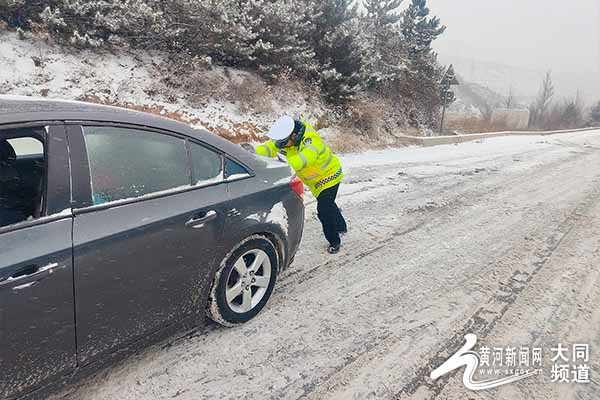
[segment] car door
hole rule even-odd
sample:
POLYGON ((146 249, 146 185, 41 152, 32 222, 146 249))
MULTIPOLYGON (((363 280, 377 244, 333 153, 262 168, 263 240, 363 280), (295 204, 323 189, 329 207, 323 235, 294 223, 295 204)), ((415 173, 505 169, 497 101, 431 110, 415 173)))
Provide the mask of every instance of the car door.
POLYGON ((192 171, 193 149, 187 138, 158 130, 120 125, 84 125, 68 125, 68 131, 74 174, 73 184, 75 201, 74 246, 76 313, 78 321, 77 337, 79 362, 84 365, 107 353, 178 321, 204 314, 205 304, 200 303, 201 295, 208 284, 216 252, 221 247, 227 197, 227 186, 223 179, 223 156, 211 148, 199 158, 207 175, 200 179, 192 171))
POLYGON ((0 399, 11 398, 46 384, 59 375, 72 372, 76 365, 72 256, 72 218, 70 204, 69 168, 65 129, 62 125, 0 128, 0 399))

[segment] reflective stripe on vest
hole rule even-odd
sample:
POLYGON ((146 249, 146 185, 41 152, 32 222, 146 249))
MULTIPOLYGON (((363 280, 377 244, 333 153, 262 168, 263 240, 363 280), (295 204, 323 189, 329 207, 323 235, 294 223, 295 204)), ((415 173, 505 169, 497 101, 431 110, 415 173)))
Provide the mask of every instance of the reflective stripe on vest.
POLYGON ((326 170, 329 165, 332 161, 333 157, 333 155, 330 150, 328 161, 327 159, 326 163, 320 168, 324 171, 326 170))
POLYGON ((308 149, 313 151, 317 154, 317 158, 320 154, 318 150, 315 146, 309 145, 307 146, 306 146, 302 149, 305 150, 303 149, 308 149))
POLYGON ((323 186, 330 182, 331 182, 338 178, 342 175, 342 168, 340 168, 335 174, 327 178, 320 181, 315 184, 315 188, 318 189, 323 186))
POLYGON ((298 155, 302 161, 302 167, 298 170, 300 171, 304 169, 307 166, 308 162, 305 156, 300 152, 296 155, 298 155))
POLYGON ((273 157, 271 150, 269 146, 263 144, 263 145, 258 146, 261 147, 265 149, 266 149, 268 157, 273 157))

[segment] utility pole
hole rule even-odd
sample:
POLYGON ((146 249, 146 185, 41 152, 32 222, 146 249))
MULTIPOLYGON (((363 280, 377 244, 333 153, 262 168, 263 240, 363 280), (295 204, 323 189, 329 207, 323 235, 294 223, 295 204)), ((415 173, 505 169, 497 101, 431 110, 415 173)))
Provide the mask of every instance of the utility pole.
POLYGON ((446 107, 451 104, 456 100, 454 92, 450 90, 452 85, 460 85, 456 77, 452 63, 446 71, 440 82, 441 88, 441 96, 443 108, 441 121, 440 128, 440 134, 443 134, 444 122, 445 117, 446 107))

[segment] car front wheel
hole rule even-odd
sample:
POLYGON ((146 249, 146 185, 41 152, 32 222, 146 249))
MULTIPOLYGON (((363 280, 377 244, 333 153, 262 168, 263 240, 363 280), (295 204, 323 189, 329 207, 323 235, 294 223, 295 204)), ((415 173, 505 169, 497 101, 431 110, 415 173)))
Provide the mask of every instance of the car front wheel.
POLYGON ((220 325, 231 326, 246 322, 253 318, 264 308, 270 297, 274 287, 277 275, 279 263, 278 254, 272 242, 263 236, 252 236, 245 240, 224 260, 216 274, 211 291, 207 309, 208 316, 220 325))

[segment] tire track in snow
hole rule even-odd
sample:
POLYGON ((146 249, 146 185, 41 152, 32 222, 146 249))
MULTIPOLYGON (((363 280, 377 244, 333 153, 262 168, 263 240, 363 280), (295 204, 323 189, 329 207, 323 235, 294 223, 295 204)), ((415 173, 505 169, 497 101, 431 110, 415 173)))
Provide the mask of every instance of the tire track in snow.
POLYGON ((429 399, 435 399, 441 392, 453 376, 464 373, 462 368, 448 374, 434 382, 429 377, 429 373, 446 361, 450 356, 464 344, 464 335, 471 333, 476 334, 480 341, 490 333, 517 299, 519 295, 536 276, 571 232, 576 228, 578 223, 584 216, 600 199, 600 192, 596 191, 590 195, 575 208, 562 222, 547 240, 546 247, 540 251, 540 259, 535 263, 531 271, 516 270, 508 284, 499 288, 490 298, 486 305, 481 307, 468 321, 460 331, 456 332, 452 339, 441 344, 436 355, 426 361, 424 366, 417 370, 413 379, 407 384, 403 390, 393 396, 394 400, 403 400, 415 394, 422 389, 433 395, 429 399), (498 306, 500 306, 500 312, 497 312, 498 306))
MULTIPOLYGON (((533 174, 513 176, 502 176, 499 182, 495 182, 490 186, 469 193, 468 202, 466 201, 461 205, 470 206, 482 199, 489 201, 488 197, 500 194, 515 185, 522 187, 527 187, 535 176, 550 180, 557 173, 563 173, 570 168, 576 167, 572 164, 565 168, 572 160, 584 165, 585 161, 580 155, 570 155, 560 160, 547 163, 533 170, 533 174)), ((336 373, 329 374, 327 379, 319 385, 338 387, 353 374, 352 369, 360 368, 361 364, 365 364, 376 357, 381 356, 385 357, 387 350, 403 339, 397 333, 386 336, 382 339, 379 335, 376 345, 362 350, 358 357, 353 357, 351 362, 345 362, 342 368, 336 369, 336 373)), ((537 250, 544 257, 533 265, 539 271, 569 232, 561 233, 564 229, 565 225, 570 226, 569 231, 574 227, 568 223, 576 223, 573 219, 580 212, 578 208, 588 203, 577 201, 574 211, 570 211, 567 217, 558 223, 551 236, 542 238, 546 244, 537 250)), ((516 300, 515 293, 518 295, 526 286, 522 286, 523 281, 527 283, 531 281, 534 275, 524 269, 520 269, 513 272, 508 285, 495 289, 494 304, 498 306, 497 300, 507 296, 511 304, 516 300)), ((488 322, 482 317, 492 315, 492 310, 496 307, 485 307, 471 317, 467 326, 484 326, 488 322)), ((330 394, 329 390, 324 393, 322 388, 315 387, 300 397, 314 399, 325 398, 325 394, 330 394)), ((454 340, 445 341, 446 345, 456 342, 456 348, 461 344, 465 334, 456 336, 454 340)), ((472 275, 452 286, 464 285, 477 277, 472 275)), ((427 376, 435 367, 430 366, 421 368, 417 374, 421 374, 425 370, 427 376)), ((390 391, 389 398, 397 398, 405 390, 395 393, 390 391)), ((428 223, 433 217, 433 213, 426 210, 422 210, 428 217, 428 223)), ((445 213, 441 211, 437 217, 446 217, 445 213)), ((402 330, 403 336, 413 330, 402 330)), ((493 326, 500 320, 501 316, 494 321, 493 326)), ((444 207, 456 211, 456 207, 444 207)), ((463 194, 457 194, 456 198, 461 198, 463 194)), ((487 176, 482 176, 480 180, 485 180, 487 176)), ((419 326, 426 329, 427 324, 419 326)), ((475 185, 473 181, 469 181, 471 185, 475 185)), ((385 386, 384 382, 380 382, 381 386, 385 386)), ((502 314, 506 313, 507 307, 502 314)))

